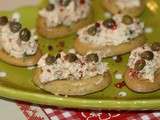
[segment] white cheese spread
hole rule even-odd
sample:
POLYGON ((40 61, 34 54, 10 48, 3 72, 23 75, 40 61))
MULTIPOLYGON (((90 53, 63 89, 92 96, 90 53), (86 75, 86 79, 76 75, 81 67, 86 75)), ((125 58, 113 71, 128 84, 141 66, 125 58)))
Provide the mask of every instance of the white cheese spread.
POLYGON ((119 14, 116 15, 112 17, 114 18, 112 18, 116 23, 116 28, 113 29, 107 28, 104 26, 102 21, 100 21, 96 22, 100 24, 98 32, 94 35, 90 35, 87 30, 92 26, 95 24, 93 24, 88 26, 78 31, 78 36, 80 41, 87 43, 91 43, 92 44, 101 46, 110 45, 114 45, 116 46, 123 43, 130 42, 128 41, 132 40, 137 37, 143 33, 144 25, 144 23, 139 21, 139 19, 133 19, 133 23, 129 25, 125 24, 122 22, 122 18, 123 16, 119 14))
POLYGON ((39 13, 39 15, 45 18, 46 20, 46 25, 49 27, 55 27, 59 25, 64 25, 68 26, 72 24, 73 22, 77 22, 78 20, 86 18, 88 16, 90 9, 90 0, 83 0, 84 1, 82 4, 82 0, 72 0, 71 1, 68 6, 64 6, 59 3, 59 0, 58 0, 54 2, 54 6, 55 6, 53 10, 51 11, 47 11, 46 8, 42 9, 39 13))
POLYGON ((139 7, 141 5, 140 0, 116 0, 116 5, 122 10, 126 8, 130 8, 139 7))
MULTIPOLYGON (((31 36, 29 40, 28 41, 24 41, 20 40, 19 36, 19 32, 14 33, 10 30, 9 25, 9 24, 4 25, 6 26, 0 26, 0 43, 1 49, 5 50, 5 52, 6 52, 10 55, 16 58, 21 58, 25 56, 23 55, 34 55, 36 53, 38 45, 36 41, 37 40, 37 36, 35 34, 35 30, 32 30, 31 32, 31 36)), ((18 17, 14 18, 15 21, 19 21, 20 20, 16 19, 18 17)))
POLYGON ((66 55, 66 53, 62 52, 60 54, 61 57, 56 60, 53 64, 49 65, 46 63, 46 59, 48 55, 49 54, 42 56, 38 63, 38 67, 42 70, 42 73, 40 75, 40 80, 43 84, 44 83, 56 80, 69 79, 73 79, 78 80, 82 78, 88 78, 93 77, 97 75, 103 75, 108 69, 108 68, 107 64, 102 63, 100 59, 99 60, 98 62, 88 62, 85 57, 86 56, 81 56, 78 54, 75 55, 79 58, 74 62, 69 62, 69 61, 65 59, 66 55))
POLYGON ((143 78, 146 79, 151 80, 149 81, 154 82, 154 75, 156 71, 160 68, 160 52, 158 51, 152 51, 151 48, 147 45, 142 46, 144 47, 139 47, 131 52, 131 55, 130 55, 128 64, 129 68, 134 69, 134 68, 136 61, 141 59, 141 56, 140 55, 145 51, 151 51, 153 52, 154 56, 155 57, 151 60, 145 60, 146 64, 144 68, 140 71, 139 70, 138 76, 143 78))

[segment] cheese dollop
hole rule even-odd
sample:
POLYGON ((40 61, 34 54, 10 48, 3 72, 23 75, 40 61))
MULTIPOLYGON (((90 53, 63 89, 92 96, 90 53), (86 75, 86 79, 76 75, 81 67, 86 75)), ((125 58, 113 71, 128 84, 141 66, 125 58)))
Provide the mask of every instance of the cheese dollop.
MULTIPOLYGON (((90 0, 70 0, 72 1, 68 4, 70 5, 65 6, 61 5, 59 1, 60 0, 58 0, 54 2, 54 6, 55 6, 53 10, 51 11, 47 11, 46 8, 45 8, 41 10, 40 9, 39 15, 45 18, 46 20, 46 25, 49 27, 55 27, 59 25, 63 25, 68 26, 72 24, 73 22, 77 22, 78 20, 86 18, 88 16, 90 9, 90 0)), ((53 2, 52 3, 53 5, 53 2)))
POLYGON ((155 79, 154 75, 156 71, 160 68, 160 51, 152 51, 150 47, 150 46, 146 44, 142 47, 139 47, 135 49, 131 52, 131 54, 129 58, 128 67, 132 69, 134 69, 134 68, 136 61, 141 59, 141 56, 140 55, 145 51, 151 51, 153 52, 154 56, 155 57, 151 60, 145 60, 146 64, 144 68, 140 71, 138 73, 138 77, 143 77, 141 78, 147 79, 152 82, 154 82, 154 77, 155 79))
POLYGON ((46 59, 48 56, 48 54, 46 54, 43 56, 41 58, 38 63, 38 67, 42 70, 42 73, 40 75, 40 81, 43 83, 50 82, 50 81, 66 79, 71 79, 80 80, 82 78, 88 78, 93 77, 97 75, 103 75, 108 69, 108 68, 107 64, 102 63, 100 59, 99 60, 98 62, 89 62, 87 61, 85 56, 82 56, 78 54, 75 55, 79 58, 74 62, 68 62, 70 61, 66 60, 66 56, 67 54, 63 52, 60 53, 60 58, 57 59, 53 64, 49 65, 46 63, 46 59))
POLYGON ((123 15, 119 14, 116 15, 111 18, 115 21, 116 25, 116 27, 112 29, 108 28, 107 28, 103 25, 103 21, 98 21, 97 23, 99 24, 97 33, 94 35, 90 35, 87 30, 92 26, 95 24, 88 25, 90 26, 85 27, 78 31, 78 36, 79 40, 85 43, 90 43, 96 45, 102 46, 109 45, 114 45, 116 46, 130 41, 142 34, 143 34, 144 28, 144 23, 139 21, 139 19, 134 18, 133 21, 133 23, 129 25, 123 23, 122 21, 123 15))
MULTIPOLYGON (((26 55, 34 55, 36 53, 38 45, 36 41, 38 37, 37 36, 36 34, 35 36, 35 30, 31 30, 31 36, 29 40, 28 41, 24 41, 20 40, 19 36, 19 32, 14 33, 10 30, 9 25, 9 23, 4 26, 0 26, 0 49, 2 49, 10 55, 16 58, 22 58, 26 55)), ((18 18, 14 18, 14 20, 18 22, 19 20, 18 18)))

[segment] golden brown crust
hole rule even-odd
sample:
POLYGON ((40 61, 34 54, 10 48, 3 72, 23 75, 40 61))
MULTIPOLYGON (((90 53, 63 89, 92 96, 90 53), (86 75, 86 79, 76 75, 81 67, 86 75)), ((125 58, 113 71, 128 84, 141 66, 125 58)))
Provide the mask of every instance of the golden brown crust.
POLYGON ((141 46, 145 43, 145 37, 143 34, 134 39, 129 42, 120 44, 121 45, 115 46, 107 46, 109 45, 104 46, 100 46, 94 45, 90 43, 86 43, 82 42, 78 39, 75 40, 74 46, 77 52, 83 55, 84 55, 89 52, 91 51, 92 52, 97 52, 104 57, 109 57, 117 55, 119 55, 129 52, 135 48, 141 46))
POLYGON ((36 69, 34 73, 33 82, 39 87, 44 90, 56 95, 56 94, 65 95, 85 95, 91 93, 93 93, 101 90, 107 87, 111 82, 111 76, 109 72, 106 72, 103 76, 101 75, 97 75, 96 77, 88 78, 90 79, 73 80, 58 80, 51 82, 50 82, 46 84, 42 84, 40 81, 39 76, 41 72, 41 69, 36 69))
POLYGON ((160 68, 155 74, 155 78, 154 82, 150 82, 149 80, 141 78, 137 78, 129 76, 129 68, 128 68, 125 73, 124 75, 125 79, 125 82, 128 88, 136 92, 144 93, 156 91, 156 90, 160 89, 160 68))
POLYGON ((91 11, 88 16, 87 18, 79 20, 78 22, 72 23, 72 25, 68 26, 62 26, 62 25, 60 26, 48 28, 46 24, 45 18, 40 16, 38 16, 37 23, 37 31, 39 34, 40 35, 49 39, 55 38, 62 37, 69 35, 75 32, 79 29, 87 25, 92 23, 93 19, 93 12, 91 11))
POLYGON ((145 6, 145 0, 141 0, 141 5, 138 7, 130 8, 126 8, 123 10, 120 9, 119 6, 116 5, 116 0, 103 0, 103 4, 104 8, 108 10, 109 11, 114 14, 121 13, 127 15, 129 15, 135 17, 141 15, 143 13, 145 6))
POLYGON ((2 49, 0 49, 0 60, 1 60, 9 64, 16 65, 14 66, 19 66, 23 67, 36 65, 38 61, 42 54, 40 50, 38 48, 38 50, 35 55, 31 56, 28 56, 24 58, 16 58, 11 56, 2 49))

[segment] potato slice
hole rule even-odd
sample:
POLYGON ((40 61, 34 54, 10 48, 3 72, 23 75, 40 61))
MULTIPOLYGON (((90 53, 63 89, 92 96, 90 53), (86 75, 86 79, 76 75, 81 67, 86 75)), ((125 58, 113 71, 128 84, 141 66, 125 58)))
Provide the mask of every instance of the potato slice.
POLYGON ((111 82, 111 76, 109 72, 107 72, 103 75, 98 75, 94 77, 86 79, 74 80, 66 79, 68 80, 57 80, 50 82, 49 82, 45 84, 41 83, 39 77, 41 73, 41 69, 37 68, 34 73, 33 82, 39 87, 44 90, 56 95, 58 94, 63 95, 85 95, 87 94, 96 92, 102 90, 108 86, 111 82))
POLYGON ((36 65, 42 54, 41 53, 40 49, 37 50, 36 54, 32 56, 28 56, 23 58, 16 58, 12 56, 7 53, 2 49, 0 49, 0 60, 1 60, 9 64, 16 65, 14 66, 19 66, 23 67, 36 65))
POLYGON ((134 39, 128 42, 120 44, 121 45, 113 46, 106 45, 104 46, 94 45, 90 43, 86 43, 82 42, 78 39, 75 40, 74 46, 77 52, 83 55, 84 55, 89 52, 97 52, 104 57, 109 57, 123 54, 129 52, 134 49, 138 47, 143 45, 145 42, 145 35, 143 34, 141 35, 140 35, 134 39))
POLYGON ((141 78, 134 78, 129 76, 129 68, 128 68, 125 73, 124 78, 125 76, 125 82, 128 88, 136 92, 145 93, 152 92, 157 90, 160 89, 160 69, 155 73, 155 77, 154 82, 150 82, 149 80, 141 78))
POLYGON ((71 34, 75 32, 79 29, 91 23, 92 23, 93 19, 93 14, 92 10, 91 10, 87 18, 83 19, 80 20, 74 23, 71 24, 73 25, 68 26, 64 26, 60 25, 56 27, 54 27, 48 28, 46 24, 45 18, 40 16, 38 16, 37 23, 37 31, 39 34, 40 35, 44 37, 49 39, 63 37, 71 34))

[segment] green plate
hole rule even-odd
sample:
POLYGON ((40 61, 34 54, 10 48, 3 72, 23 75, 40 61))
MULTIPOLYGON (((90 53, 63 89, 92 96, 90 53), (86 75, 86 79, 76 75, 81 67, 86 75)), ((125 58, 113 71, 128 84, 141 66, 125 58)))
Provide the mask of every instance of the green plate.
MULTIPOLYGON (((120 71, 118 72, 123 73, 126 68, 127 61, 129 56, 124 54, 122 63, 115 63, 111 58, 103 60, 109 62, 109 66, 110 66, 113 77, 113 81, 111 85, 103 91, 88 95, 84 96, 67 97, 59 96, 55 96, 48 93, 42 90, 35 86, 32 82, 32 70, 28 70, 27 68, 23 68, 12 66, 0 61, 0 71, 4 71, 7 73, 7 77, 3 78, 0 78, 0 96, 16 100, 21 100, 37 104, 53 105, 58 106, 72 108, 96 109, 102 109, 125 110, 146 110, 160 109, 160 96, 159 91, 147 94, 141 94, 135 93, 131 91, 126 87, 120 88, 115 87, 115 84, 124 81, 122 80, 118 80, 114 79, 114 75, 115 71, 120 71), (119 96, 119 92, 123 92, 122 91, 127 93, 127 96, 119 96)), ((153 33, 147 34, 148 42, 152 42, 155 41, 160 40, 159 36, 160 32, 160 7, 159 9, 160 4, 160 0, 148 0, 147 5, 148 6, 145 11, 141 18, 145 22, 145 26, 153 28, 153 33)), ((48 45, 53 45, 53 52, 55 53, 60 50, 67 50, 73 47, 73 42, 76 37, 75 34, 64 38, 52 40, 47 40, 43 38, 39 38, 40 45, 43 51, 47 52, 48 45), (64 48, 63 46, 64 43, 64 48)), ((34 28, 35 26, 37 14, 38 10, 41 5, 36 7, 25 7, 15 10, 21 13, 22 17, 22 23, 26 26, 30 28, 34 28)), ((104 19, 104 12, 101 7, 100 0, 93 0, 93 4, 95 12, 95 20, 104 19)), ((0 12, 0 15, 11 15, 14 11, 10 12, 0 12)))

